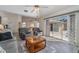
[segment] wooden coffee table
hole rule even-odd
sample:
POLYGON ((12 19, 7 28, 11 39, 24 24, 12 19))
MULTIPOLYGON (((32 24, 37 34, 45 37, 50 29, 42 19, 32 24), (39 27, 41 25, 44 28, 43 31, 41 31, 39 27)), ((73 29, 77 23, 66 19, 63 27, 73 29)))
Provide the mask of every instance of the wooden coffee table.
POLYGON ((42 37, 31 36, 26 38, 26 43, 25 44, 29 52, 33 53, 39 51, 44 48, 45 48, 46 44, 46 40, 42 37))

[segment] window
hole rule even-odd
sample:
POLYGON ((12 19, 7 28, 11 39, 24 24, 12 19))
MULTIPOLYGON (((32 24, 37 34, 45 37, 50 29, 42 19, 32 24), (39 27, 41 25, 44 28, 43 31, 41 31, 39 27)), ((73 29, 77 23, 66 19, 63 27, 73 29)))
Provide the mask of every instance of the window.
POLYGON ((50 31, 53 31, 53 24, 51 22, 50 27, 50 31))
POLYGON ((53 31, 55 32, 59 32, 59 27, 58 23, 54 23, 53 26, 53 31))
POLYGON ((58 23, 51 23, 50 26, 50 31, 57 32, 59 31, 59 27, 58 23))

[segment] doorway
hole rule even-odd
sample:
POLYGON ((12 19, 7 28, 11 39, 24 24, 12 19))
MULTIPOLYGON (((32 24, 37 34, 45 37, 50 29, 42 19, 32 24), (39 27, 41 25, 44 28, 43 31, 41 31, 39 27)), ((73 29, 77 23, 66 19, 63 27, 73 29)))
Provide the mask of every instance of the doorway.
POLYGON ((49 28, 49 30, 47 29, 50 37, 54 37, 59 39, 68 41, 68 34, 67 36, 68 32, 67 27, 68 29, 67 24, 67 20, 68 20, 67 16, 58 16, 60 17, 51 18, 53 19, 49 20, 47 25, 49 28))
POLYGON ((46 23, 46 28, 47 26, 46 31, 47 29, 46 33, 47 31, 46 35, 50 37, 54 37, 62 40, 68 41, 73 43, 75 40, 75 14, 67 14, 69 15, 65 15, 53 18, 49 19, 46 23))

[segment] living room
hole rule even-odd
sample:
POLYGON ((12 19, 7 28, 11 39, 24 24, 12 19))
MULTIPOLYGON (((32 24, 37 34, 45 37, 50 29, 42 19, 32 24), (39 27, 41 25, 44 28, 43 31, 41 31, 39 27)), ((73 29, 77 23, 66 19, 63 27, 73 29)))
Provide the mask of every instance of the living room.
POLYGON ((78 37, 79 39, 78 35, 79 33, 78 31, 78 27, 79 27, 77 22, 78 22, 79 17, 78 16, 79 10, 79 6, 69 5, 8 5, 10 6, 6 5, 0 5, 0 45, 2 48, 0 49, 5 50, 2 52, 11 53, 30 53, 28 52, 35 53, 33 52, 40 53, 77 53, 79 50, 78 43, 79 45, 78 37), (12 36, 8 38, 12 39, 11 40, 7 39, 6 40, 3 34, 3 38, 1 37, 3 33, 7 33, 5 32, 9 32, 8 36, 12 36), (75 20, 75 21, 73 20, 74 18, 75 20), (75 32, 75 36, 74 34, 75 32))

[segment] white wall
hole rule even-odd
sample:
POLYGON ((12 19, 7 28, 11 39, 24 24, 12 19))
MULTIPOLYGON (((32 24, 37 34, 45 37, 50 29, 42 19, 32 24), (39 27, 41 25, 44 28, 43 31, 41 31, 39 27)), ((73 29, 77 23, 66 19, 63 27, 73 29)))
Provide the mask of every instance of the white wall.
POLYGON ((17 23, 21 22, 21 16, 19 15, 14 14, 10 13, 8 13, 0 11, 0 15, 2 18, 2 24, 4 25, 8 24, 10 28, 13 32, 18 32, 18 28, 19 24, 17 23))
POLYGON ((6 24, 8 19, 6 16, 6 14, 4 12, 0 11, 0 15, 2 20, 2 24, 6 24))
POLYGON ((18 32, 19 24, 19 22, 22 20, 20 18, 21 16, 14 14, 6 13, 6 14, 8 18, 8 25, 10 26, 11 30, 15 31, 13 32, 18 32))
POLYGON ((35 18, 27 17, 22 17, 23 22, 26 22, 26 27, 30 27, 32 24, 36 27, 39 27, 39 21, 36 21, 35 18))
POLYGON ((39 22, 39 27, 42 31, 43 32, 42 35, 46 35, 46 20, 40 19, 39 22))

